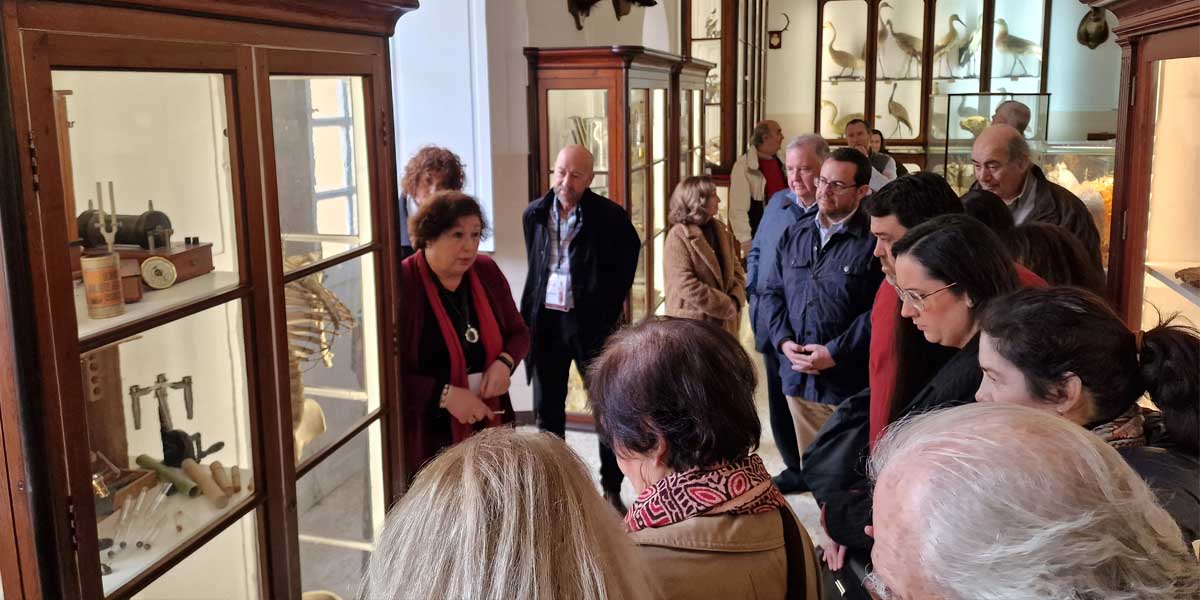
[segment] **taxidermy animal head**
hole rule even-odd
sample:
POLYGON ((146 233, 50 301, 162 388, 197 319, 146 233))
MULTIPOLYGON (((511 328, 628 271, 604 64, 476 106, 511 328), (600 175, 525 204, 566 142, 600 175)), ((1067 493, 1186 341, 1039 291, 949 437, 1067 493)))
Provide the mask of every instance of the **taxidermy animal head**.
POLYGON ((589 16, 591 8, 600 2, 600 0, 567 0, 568 10, 574 19, 577 30, 583 30, 582 18, 589 16))
POLYGON ((1108 39, 1109 34, 1109 30, 1105 15, 1105 10, 1101 8, 1092 8, 1085 15, 1081 21, 1077 31, 1077 41, 1090 49, 1094 49, 1108 39))
POLYGON ((658 0, 612 0, 615 14, 618 20, 630 13, 634 5, 646 7, 656 6, 658 0))

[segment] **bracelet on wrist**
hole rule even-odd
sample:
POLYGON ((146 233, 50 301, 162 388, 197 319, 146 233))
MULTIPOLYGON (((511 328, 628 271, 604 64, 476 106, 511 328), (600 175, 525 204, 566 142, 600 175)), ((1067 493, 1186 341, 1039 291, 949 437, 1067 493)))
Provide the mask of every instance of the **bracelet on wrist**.
POLYGON ((502 354, 497 356, 497 360, 501 362, 507 366, 510 372, 510 376, 515 370, 515 365, 513 361, 506 356, 502 354))
POLYGON ((443 388, 440 395, 438 407, 445 410, 447 401, 451 388, 450 384, 446 384, 443 388))

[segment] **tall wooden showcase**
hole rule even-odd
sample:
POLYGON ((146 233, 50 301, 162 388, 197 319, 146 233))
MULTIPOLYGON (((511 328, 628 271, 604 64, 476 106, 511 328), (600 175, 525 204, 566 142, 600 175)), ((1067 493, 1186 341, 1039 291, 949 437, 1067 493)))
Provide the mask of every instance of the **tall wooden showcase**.
POLYGON ((1194 134, 1200 126, 1200 5, 1191 0, 1086 0, 1085 4, 1113 11, 1120 24, 1113 30, 1122 49, 1122 65, 1116 171, 1108 278, 1110 295, 1131 328, 1149 329, 1156 324, 1160 315, 1178 313, 1200 326, 1200 282, 1180 271, 1200 268, 1200 205, 1194 194, 1195 157, 1200 155, 1200 142, 1194 134))
POLYGON ((22 336, 18 378, 0 368, 0 421, 5 451, 19 441, 37 468, 6 462, 3 516, 0 568, 5 598, 123 598, 146 597, 299 598, 302 591, 329 590, 351 598, 377 529, 404 484, 398 400, 396 233, 391 89, 387 39, 401 14, 416 7, 415 0, 342 1, 192 0, 88 2, 4 0, 5 54, 19 153, 19 205, 3 209, 9 279, 0 304, 12 297, 15 318, 0 310, 0 334, 12 326, 22 336), (109 292, 121 314, 104 318, 89 310, 86 289, 72 277, 78 253, 89 270, 108 249, 103 233, 115 233, 115 251, 131 269, 91 290, 109 292), (156 477, 178 478, 180 465, 205 493, 187 493, 187 480, 165 487, 156 477), (7 393, 13 380, 22 382, 21 394, 7 393))

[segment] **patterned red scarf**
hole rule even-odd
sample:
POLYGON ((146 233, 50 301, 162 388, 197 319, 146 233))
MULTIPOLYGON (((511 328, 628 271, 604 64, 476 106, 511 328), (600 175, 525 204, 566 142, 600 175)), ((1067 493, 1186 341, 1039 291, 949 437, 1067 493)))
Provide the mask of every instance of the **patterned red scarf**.
POLYGON ((1138 404, 1134 404, 1122 414, 1113 420, 1093 428, 1093 432, 1115 449, 1136 448, 1146 445, 1145 426, 1145 419, 1138 404))
MULTIPOLYGON (((424 250, 419 250, 417 262, 426 298, 432 308, 448 351, 450 363, 450 385, 465 388, 469 387, 465 356, 460 340, 460 336, 445 310, 433 279, 434 275, 424 255, 424 250)), ((483 287, 473 266, 464 274, 462 284, 469 285, 486 358, 485 367, 492 364, 503 349, 503 340, 495 317, 483 287)), ((454 443, 458 443, 474 434, 476 430, 474 425, 462 423, 451 417, 451 435, 454 443)), ((501 425, 501 417, 496 412, 501 410, 500 398, 484 398, 483 402, 493 410, 493 414, 487 421, 488 428, 501 425)))
POLYGON ((719 514, 754 514, 768 512, 786 506, 786 500, 776 487, 770 483, 770 476, 759 455, 753 454, 741 459, 708 467, 700 467, 672 474, 643 490, 626 515, 626 523, 631 531, 668 526, 696 516, 703 515, 734 499, 742 500, 735 507, 725 510, 721 510, 719 514), (763 481, 769 484, 754 491, 763 481))

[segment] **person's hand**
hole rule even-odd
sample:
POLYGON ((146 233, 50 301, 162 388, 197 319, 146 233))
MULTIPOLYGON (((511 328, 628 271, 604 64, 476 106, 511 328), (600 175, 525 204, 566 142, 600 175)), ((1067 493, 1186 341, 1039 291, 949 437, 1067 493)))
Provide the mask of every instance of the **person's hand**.
POLYGON ((792 341, 788 340, 783 342, 780 347, 784 355, 793 366, 794 371, 799 362, 804 356, 804 351, 802 346, 792 341))
POLYGON ((497 359, 486 369, 482 376, 480 387, 480 398, 494 398, 503 395, 508 391, 511 381, 511 374, 507 365, 497 359))
POLYGON ((859 151, 865 156, 869 158, 870 156, 870 151, 869 146, 865 145, 856 145, 852 147, 859 151))
POLYGON ((793 370, 807 374, 816 375, 822 371, 833 367, 837 364, 832 357, 827 347, 819 344, 809 344, 801 347, 803 354, 799 354, 799 359, 793 362, 793 370))
POLYGON ((831 572, 836 572, 841 570, 845 563, 845 558, 847 547, 836 542, 831 539, 828 539, 822 543, 824 561, 831 572))
POLYGON ((492 416, 492 410, 477 396, 465 388, 452 386, 444 404, 446 409, 455 419, 464 424, 472 424, 492 416))
POLYGON ((867 536, 872 538, 873 539, 874 539, 873 530, 873 526, 869 525, 864 527, 864 532, 867 536))

